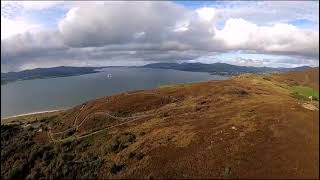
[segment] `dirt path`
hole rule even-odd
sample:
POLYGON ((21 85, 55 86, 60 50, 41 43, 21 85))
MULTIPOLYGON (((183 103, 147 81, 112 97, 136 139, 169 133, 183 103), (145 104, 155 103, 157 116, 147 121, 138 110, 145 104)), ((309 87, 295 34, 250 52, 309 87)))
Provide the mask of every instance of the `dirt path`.
MULTIPOLYGON (((66 138, 58 140, 54 139, 53 135, 56 135, 65 133, 69 131, 75 130, 77 131, 82 125, 85 122, 91 117, 95 115, 101 114, 114 119, 121 121, 128 121, 126 122, 122 123, 104 128, 93 132, 89 134, 81 136, 75 136, 75 139, 81 139, 104 131, 108 129, 116 127, 129 123, 133 122, 142 118, 150 116, 151 115, 141 115, 130 117, 119 117, 111 115, 110 112, 96 112, 92 114, 87 115, 80 123, 79 125, 76 125, 78 120, 78 118, 82 111, 85 106, 86 105, 82 105, 79 112, 75 118, 73 125, 74 126, 63 131, 52 133, 51 130, 53 128, 49 127, 48 135, 52 142, 63 142, 71 139, 67 138, 66 138), (129 121, 130 119, 134 119, 130 121, 129 121)), ((156 95, 162 97, 164 97, 154 93, 142 93, 145 94, 149 94, 156 95)), ((167 96, 175 101, 177 101, 177 99, 173 97, 169 96, 167 96)), ((133 94, 126 93, 126 95, 131 95, 133 94)))
MULTIPOLYGON (((130 123, 134 122, 141 119, 142 118, 150 116, 151 115, 142 115, 138 116, 135 116, 136 119, 135 119, 125 122, 111 126, 101 129, 85 135, 81 136, 73 136, 76 138, 72 140, 75 140, 82 139, 104 131, 109 129, 124 125, 130 123)), ((69 138, 70 137, 58 140, 57 140, 53 138, 52 134, 58 134, 56 133, 51 133, 51 128, 48 132, 48 135, 52 141, 53 142, 63 142, 68 141, 71 139, 69 138)), ((62 133, 68 131, 66 130, 62 132, 58 132, 58 133, 62 133)), ((118 118, 120 117, 117 117, 110 115, 112 117, 118 118)), ((132 118, 134 117, 128 117, 130 118, 126 118, 127 119, 132 118)), ((121 119, 125 119, 125 118, 119 118, 121 119)), ((87 117, 90 116, 89 114, 87 117)), ((84 121, 81 123, 82 124, 84 121)), ((70 130, 69 128, 68 130, 70 130)))
MULTIPOLYGON (((140 120, 142 119, 140 118, 136 118, 138 119, 134 119, 130 121, 125 122, 111 126, 101 129, 85 135, 81 136, 73 136, 76 138, 71 140, 77 140, 81 139, 97 134, 109 129, 121 126, 127 124, 140 120)), ((64 138, 66 139, 56 140, 54 141, 56 142, 61 142, 70 141, 70 139, 68 138, 64 138)))

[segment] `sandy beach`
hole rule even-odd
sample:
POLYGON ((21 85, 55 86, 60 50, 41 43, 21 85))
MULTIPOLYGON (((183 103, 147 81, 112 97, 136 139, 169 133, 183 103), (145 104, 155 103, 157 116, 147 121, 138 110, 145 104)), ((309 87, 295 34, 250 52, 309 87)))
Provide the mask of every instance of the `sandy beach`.
POLYGON ((64 109, 58 109, 54 110, 40 111, 34 112, 21 114, 7 117, 1 118, 1 120, 10 119, 10 118, 14 118, 23 116, 34 115, 46 113, 56 112, 66 110, 64 109))

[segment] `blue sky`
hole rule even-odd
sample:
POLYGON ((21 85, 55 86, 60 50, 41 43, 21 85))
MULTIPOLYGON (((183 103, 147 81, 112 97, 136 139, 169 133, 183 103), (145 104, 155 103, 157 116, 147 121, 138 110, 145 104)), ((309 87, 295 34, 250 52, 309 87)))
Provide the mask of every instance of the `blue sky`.
POLYGON ((58 25, 59 20, 61 20, 65 15, 68 11, 67 9, 63 8, 52 8, 43 10, 35 11, 31 11, 27 13, 26 12, 25 18, 29 19, 34 22, 37 23, 45 25, 43 26, 50 29, 56 29, 58 25))
POLYGON ((287 22, 298 27, 308 29, 315 29, 317 28, 317 24, 316 24, 313 22, 309 20, 303 19, 297 19, 295 20, 294 20, 287 22))
POLYGON ((319 49, 318 42, 319 30, 319 1, 298 2, 290 1, 186 1, 158 2, 138 2, 134 3, 124 2, 106 2, 103 7, 103 1, 91 2, 79 1, 65 2, 61 1, 41 2, 13 1, 15 2, 1 2, 1 30, 2 50, 11 49, 1 54, 6 59, 0 63, 7 65, 4 70, 32 68, 37 66, 74 65, 83 64, 106 65, 113 63, 119 64, 146 63, 162 61, 195 61, 208 63, 223 62, 240 65, 265 66, 277 67, 282 66, 294 67, 302 65, 319 66, 319 49), (128 33, 132 34, 134 38, 148 36, 146 40, 129 40, 128 33), (116 46, 117 52, 109 52, 105 50, 116 46), (105 60, 96 54, 108 56, 111 60, 105 60), (44 50, 50 52, 50 56, 39 52, 44 50), (145 10, 138 9, 141 4, 145 6, 145 10), (131 32, 122 32, 123 28, 131 32), (143 14, 136 18, 135 14, 143 14), (59 61, 52 57, 59 57, 59 61), (149 46, 154 48, 151 52, 149 46), (168 51, 162 51, 163 47, 168 51), (163 29, 158 31, 154 28, 163 29), (24 58, 27 54, 29 59, 24 58), (154 14, 149 17, 150 12, 154 14), (118 11, 113 8, 120 8, 118 11), (29 44, 22 41, 29 41, 29 44), (122 44, 112 44, 116 42, 122 44), (45 42, 45 46, 40 45, 45 42))
POLYGON ((212 6, 216 5, 217 6, 219 4, 221 4, 221 2, 213 1, 172 1, 178 4, 180 4, 191 9, 195 9, 206 6, 212 6))

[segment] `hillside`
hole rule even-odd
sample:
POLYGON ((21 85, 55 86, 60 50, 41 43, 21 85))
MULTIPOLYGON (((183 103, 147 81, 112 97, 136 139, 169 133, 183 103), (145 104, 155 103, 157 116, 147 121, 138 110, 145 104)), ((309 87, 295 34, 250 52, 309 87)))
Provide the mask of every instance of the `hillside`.
POLYGON ((19 80, 24 80, 42 78, 46 78, 61 77, 78 75, 92 73, 96 73, 95 69, 98 69, 95 67, 71 67, 59 66, 61 67, 45 68, 39 68, 28 70, 21 71, 17 72, 13 72, 1 73, 1 84, 5 84, 11 82, 19 80))
POLYGON ((228 80, 166 86, 157 89, 128 92, 93 100, 54 115, 40 118, 35 117, 32 123, 16 120, 2 120, 1 135, 2 148, 1 153, 1 178, 37 178, 41 177, 54 178, 205 178, 319 178, 319 102, 314 99, 311 103, 304 91, 297 91, 298 87, 302 87, 311 91, 315 99, 319 92, 319 68, 313 68, 300 72, 293 72, 277 75, 262 75, 244 74, 228 80))
POLYGON ((295 72, 289 72, 285 74, 279 75, 275 75, 273 76, 275 80, 291 85, 298 84, 309 86, 319 91, 319 75, 316 74, 319 74, 319 68, 312 68, 310 69, 305 71, 295 72))

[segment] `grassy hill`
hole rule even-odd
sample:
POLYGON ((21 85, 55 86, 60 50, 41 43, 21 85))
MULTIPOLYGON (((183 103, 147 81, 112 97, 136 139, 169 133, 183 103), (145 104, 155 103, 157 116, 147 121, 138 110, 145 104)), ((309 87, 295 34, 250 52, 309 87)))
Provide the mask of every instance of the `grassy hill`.
POLYGON ((63 178, 221 178, 319 178, 319 102, 297 97, 296 93, 302 96, 310 95, 295 91, 295 87, 303 87, 318 93, 319 89, 319 68, 314 68, 299 72, 290 72, 286 74, 274 75, 263 75, 244 74, 225 81, 209 81, 200 83, 165 86, 157 89, 128 92, 89 101, 68 110, 39 118, 35 115, 34 120, 27 123, 18 119, 10 120, 2 120, 1 135, 2 148, 1 153, 1 178, 38 178, 42 177, 58 179, 63 178))

